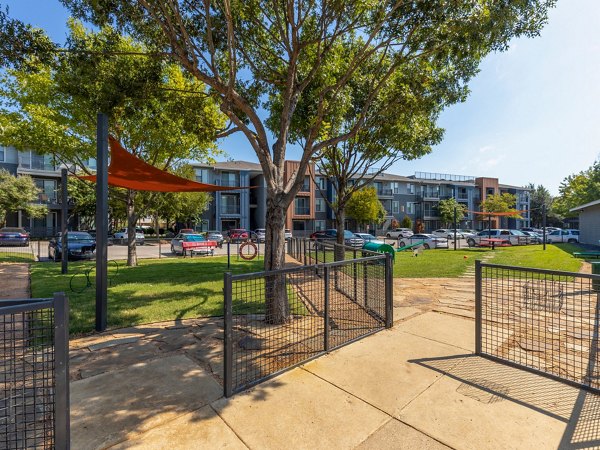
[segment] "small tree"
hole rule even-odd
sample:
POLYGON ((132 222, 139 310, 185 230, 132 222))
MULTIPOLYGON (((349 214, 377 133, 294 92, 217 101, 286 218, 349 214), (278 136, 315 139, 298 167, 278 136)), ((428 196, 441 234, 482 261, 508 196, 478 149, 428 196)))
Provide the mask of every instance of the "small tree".
POLYGON ((372 222, 379 223, 386 213, 385 209, 377 197, 377 190, 373 187, 368 187, 354 192, 348 201, 346 207, 347 215, 355 220, 356 220, 359 225, 364 225, 372 222))
POLYGON ((447 226, 454 223, 455 210, 456 212, 456 218, 458 223, 464 217, 467 210, 467 208, 464 204, 460 203, 454 198, 449 199, 441 200, 437 207, 438 213, 442 222, 447 226))
POLYGON ((501 194, 494 194, 489 196, 480 204, 481 208, 484 212, 497 213, 514 213, 508 217, 521 218, 519 211, 515 208, 516 202, 516 195, 508 193, 501 194))
POLYGON ((14 176, 4 169, 0 169, 0 224, 4 225, 6 221, 6 217, 8 213, 15 212, 22 210, 30 217, 37 218, 43 217, 47 212, 47 206, 32 203, 38 199, 39 190, 34 181, 30 176, 14 176))
POLYGON ((404 216, 400 224, 401 227, 404 228, 412 229, 413 225, 411 218, 408 216, 404 216))

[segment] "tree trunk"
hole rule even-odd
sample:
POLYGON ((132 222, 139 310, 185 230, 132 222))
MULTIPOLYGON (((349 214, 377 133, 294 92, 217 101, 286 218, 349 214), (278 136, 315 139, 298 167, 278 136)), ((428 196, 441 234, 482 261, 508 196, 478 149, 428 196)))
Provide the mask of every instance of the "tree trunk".
POLYGON ((137 215, 135 209, 135 203, 136 191, 128 190, 127 195, 127 231, 128 239, 127 246, 128 244, 127 266, 131 266, 133 267, 137 266, 136 239, 136 235, 137 215))
POLYGON ((345 258, 345 242, 344 238, 345 228, 345 207, 346 206, 342 205, 337 208, 335 212, 336 224, 336 228, 337 232, 336 239, 337 244, 334 253, 335 261, 343 261, 345 258))
MULTIPOLYGON (((284 268, 285 263, 285 237, 284 233, 286 209, 279 195, 275 194, 269 193, 267 198, 266 219, 265 254, 265 261, 264 265, 265 271, 273 271, 284 268)), ((281 324, 287 322, 290 312, 286 284, 286 276, 278 274, 265 277, 265 291, 266 313, 265 322, 273 324, 281 324)))

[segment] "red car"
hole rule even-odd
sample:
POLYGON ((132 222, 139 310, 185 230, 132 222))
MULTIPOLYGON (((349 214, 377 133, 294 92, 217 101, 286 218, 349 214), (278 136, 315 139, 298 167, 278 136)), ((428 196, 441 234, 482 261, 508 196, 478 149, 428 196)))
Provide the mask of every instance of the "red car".
POLYGON ((248 240, 250 235, 248 231, 244 229, 231 229, 228 233, 229 238, 231 242, 239 242, 243 241, 248 240))

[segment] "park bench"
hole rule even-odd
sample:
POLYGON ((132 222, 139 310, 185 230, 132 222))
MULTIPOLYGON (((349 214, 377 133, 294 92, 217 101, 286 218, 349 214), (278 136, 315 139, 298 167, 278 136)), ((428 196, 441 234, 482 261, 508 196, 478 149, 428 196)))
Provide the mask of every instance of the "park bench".
POLYGON ((600 251, 588 251, 586 252, 574 252, 573 255, 574 256, 578 258, 600 258, 600 251))
POLYGON ((190 258, 194 256, 192 254, 197 253, 214 255, 214 251, 217 246, 216 241, 182 241, 183 253, 184 258, 189 251, 190 258))

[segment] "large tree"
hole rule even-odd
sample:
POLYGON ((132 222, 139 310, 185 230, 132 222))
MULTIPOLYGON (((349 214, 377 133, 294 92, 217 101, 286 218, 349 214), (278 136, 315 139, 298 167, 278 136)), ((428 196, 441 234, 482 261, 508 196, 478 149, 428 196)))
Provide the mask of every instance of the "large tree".
POLYGON ((454 224, 455 216, 458 224, 463 220, 465 215, 467 211, 467 206, 463 204, 458 202, 454 197, 449 199, 441 200, 438 204, 437 208, 438 214, 442 222, 447 226, 450 224, 454 224))
MULTIPOLYGON (((78 16, 98 24, 110 23, 144 41, 153 49, 152 56, 170 58, 179 62, 189 73, 208 86, 230 121, 229 131, 243 133, 262 166, 267 189, 265 269, 278 269, 284 266, 284 219, 286 210, 303 184, 305 172, 313 157, 356 137, 364 130, 373 107, 381 104, 383 91, 402 80, 434 89, 441 83, 456 84, 464 96, 466 83, 476 73, 479 61, 490 51, 505 49, 513 36, 536 36, 545 22, 547 11, 556 0, 458 0, 450 2, 390 0, 286 1, 242 0, 61 0, 78 16), (294 173, 286 177, 284 163, 290 143, 299 149, 300 164, 294 173), (340 110, 355 110, 352 120, 336 121, 340 110)), ((267 300, 268 321, 278 323, 288 320, 289 309, 284 281, 274 276, 267 300)), ((395 122, 402 125, 401 115, 395 122)))
POLYGON ((381 223, 385 217, 386 211, 378 197, 376 189, 373 187, 366 187, 362 189, 354 192, 348 201, 346 205, 348 216, 356 221, 360 225, 364 225, 370 223, 381 223))
POLYGON ((570 175, 563 180, 559 187, 559 195, 556 199, 555 206, 555 210, 560 214, 566 217, 571 217, 577 215, 569 211, 573 208, 600 199, 600 160, 597 160, 591 167, 576 174, 570 175))
POLYGON ((5 224, 7 214, 12 212, 23 211, 30 217, 35 218, 43 217, 47 212, 47 207, 44 205, 36 204, 40 190, 30 176, 14 176, 4 169, 0 169, 0 227, 5 224))
MULTIPOLYGON (((108 26, 94 32, 85 29, 81 23, 70 21, 67 51, 58 53, 56 58, 42 61, 33 56, 28 59, 26 65, 9 70, 2 78, 0 120, 0 143, 21 148, 32 148, 41 153, 53 153, 58 160, 85 168, 87 161, 95 156, 96 112, 105 112, 109 117, 109 132, 119 140, 128 151, 165 171, 185 159, 207 160, 216 150, 214 143, 218 132, 225 124, 225 118, 218 110, 213 100, 206 92, 206 86, 174 64, 158 59, 138 56, 148 51, 144 45, 120 34, 108 26)), ((128 233, 128 265, 136 265, 135 229, 140 211, 137 207, 146 195, 130 190, 112 190, 125 204, 128 233)))

